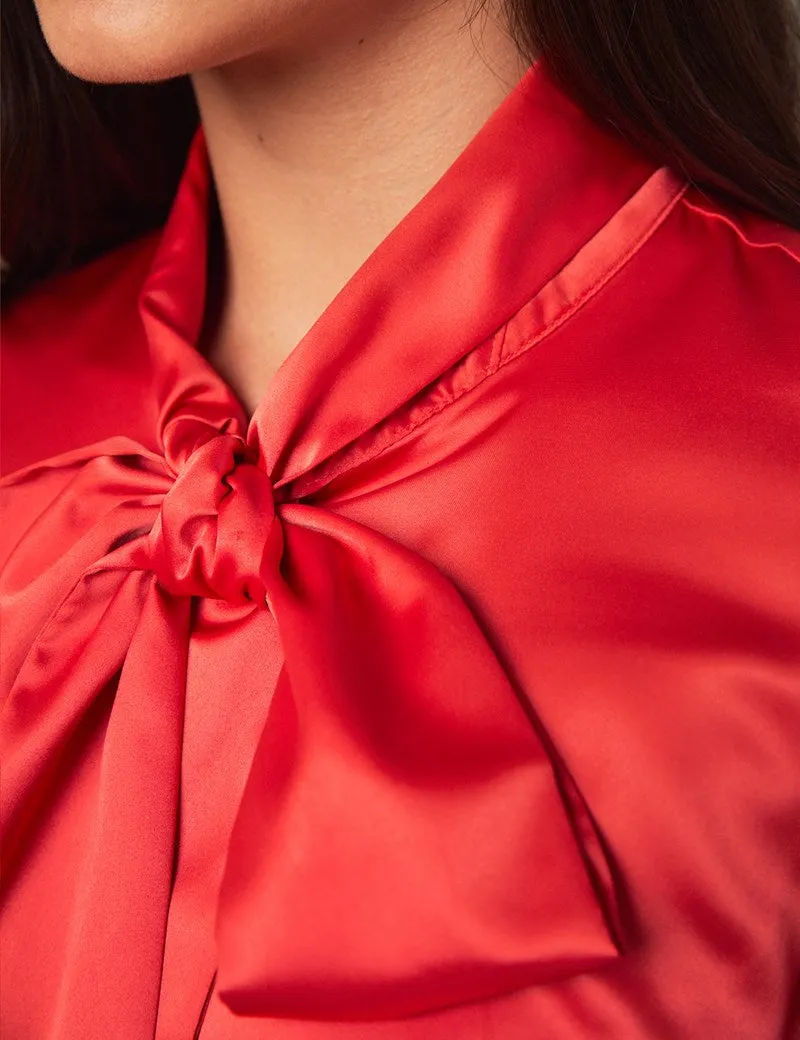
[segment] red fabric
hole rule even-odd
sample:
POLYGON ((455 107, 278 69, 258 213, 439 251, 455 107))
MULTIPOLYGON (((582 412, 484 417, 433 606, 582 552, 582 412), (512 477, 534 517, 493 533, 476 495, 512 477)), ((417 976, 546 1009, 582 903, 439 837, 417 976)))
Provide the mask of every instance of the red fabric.
POLYGON ((800 356, 800 235, 715 203, 587 121, 536 64, 437 184, 374 252, 279 369, 252 420, 195 346, 203 311, 209 170, 198 132, 167 228, 28 295, 5 319, 2 815, 3 819, 2 1022, 9 1040, 201 1039, 206 1040, 542 1040, 586 1037, 754 1040, 791 1035, 800 958, 800 356))

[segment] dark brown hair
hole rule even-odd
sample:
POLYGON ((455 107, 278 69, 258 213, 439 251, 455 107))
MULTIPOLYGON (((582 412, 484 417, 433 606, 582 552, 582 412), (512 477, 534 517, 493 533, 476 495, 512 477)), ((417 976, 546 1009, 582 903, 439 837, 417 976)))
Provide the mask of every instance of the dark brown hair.
MULTIPOLYGON (((800 229, 800 38, 795 0, 506 0, 509 25, 523 55, 541 55, 563 90, 596 120, 604 123, 661 162, 680 170, 705 192, 800 229)), ((6 289, 13 292, 50 273, 76 265, 160 223, 165 218, 198 116, 187 78, 153 85, 95 85, 77 80, 58 65, 45 44, 31 0, 4 0, 2 7, 2 254, 11 267, 6 289)))

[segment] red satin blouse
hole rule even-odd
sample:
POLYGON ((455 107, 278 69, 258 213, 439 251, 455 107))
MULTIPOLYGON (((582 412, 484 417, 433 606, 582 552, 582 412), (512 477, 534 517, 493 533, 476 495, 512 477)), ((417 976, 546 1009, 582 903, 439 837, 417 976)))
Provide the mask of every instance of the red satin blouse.
POLYGON ((542 63, 535 64, 430 192, 383 241, 281 366, 251 419, 195 345, 203 313, 209 177, 204 138, 198 131, 167 227, 27 295, 5 323, 2 723, 3 785, 2 1026, 8 1040, 763 1040, 797 1034, 800 926, 800 234, 716 202, 595 125, 557 90, 542 63))

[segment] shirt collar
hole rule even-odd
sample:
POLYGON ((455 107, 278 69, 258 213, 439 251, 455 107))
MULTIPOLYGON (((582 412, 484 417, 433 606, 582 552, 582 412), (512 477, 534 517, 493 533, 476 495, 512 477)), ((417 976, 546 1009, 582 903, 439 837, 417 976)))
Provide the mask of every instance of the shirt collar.
POLYGON ((152 316, 147 324, 160 404, 175 396, 177 376, 203 381, 205 392, 222 397, 220 415, 234 408, 251 444, 256 446, 276 487, 306 473, 383 420, 503 326, 593 237, 654 171, 655 165, 610 132, 595 124, 558 89, 543 59, 534 63, 449 168, 366 260, 278 369, 248 425, 234 396, 195 347, 204 311, 210 170, 202 127, 196 132, 185 169, 139 302, 152 316))

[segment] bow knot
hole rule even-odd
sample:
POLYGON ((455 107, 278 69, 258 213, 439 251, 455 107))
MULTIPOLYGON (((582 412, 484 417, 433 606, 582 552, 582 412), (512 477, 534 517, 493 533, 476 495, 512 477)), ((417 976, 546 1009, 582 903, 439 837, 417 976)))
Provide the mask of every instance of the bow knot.
POLYGON ((236 434, 216 432, 186 457, 162 503, 160 511, 149 537, 151 566, 160 584, 173 594, 221 599, 234 603, 254 602, 266 606, 269 573, 276 572, 282 551, 282 530, 276 519, 271 482, 242 437, 236 434))

